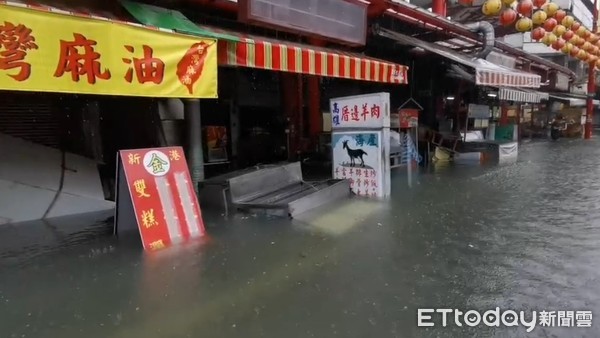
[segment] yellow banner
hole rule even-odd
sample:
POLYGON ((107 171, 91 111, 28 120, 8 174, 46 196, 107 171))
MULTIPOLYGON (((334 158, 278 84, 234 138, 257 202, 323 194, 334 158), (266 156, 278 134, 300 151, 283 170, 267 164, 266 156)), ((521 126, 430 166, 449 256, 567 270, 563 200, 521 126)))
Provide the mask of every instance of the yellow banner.
POLYGON ((184 98, 217 98, 217 42, 212 39, 197 38, 111 22, 76 17, 8 6, 0 5, 0 89, 11 90, 137 96, 184 98))

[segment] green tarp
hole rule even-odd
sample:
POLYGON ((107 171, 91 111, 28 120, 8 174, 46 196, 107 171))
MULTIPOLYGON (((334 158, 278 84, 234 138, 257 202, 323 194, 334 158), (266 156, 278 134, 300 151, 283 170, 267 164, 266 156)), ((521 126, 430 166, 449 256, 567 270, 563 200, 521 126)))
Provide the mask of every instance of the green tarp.
POLYGON ((503 126, 496 125, 495 130, 495 140, 500 141, 513 141, 514 127, 513 125, 509 125, 503 126))
POLYGON ((182 33, 209 38, 220 39, 218 40, 240 41, 240 39, 232 35, 215 32, 207 29, 201 28, 184 16, 181 12, 160 7, 124 0, 121 1, 124 8, 137 20, 142 24, 161 28, 170 29, 182 33))

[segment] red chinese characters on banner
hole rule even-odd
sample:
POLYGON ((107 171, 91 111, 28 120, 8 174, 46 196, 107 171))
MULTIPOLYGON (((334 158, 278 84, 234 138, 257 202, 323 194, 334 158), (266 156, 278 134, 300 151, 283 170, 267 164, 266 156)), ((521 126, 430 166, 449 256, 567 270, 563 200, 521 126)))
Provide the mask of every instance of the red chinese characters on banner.
POLYGON ((343 106, 342 109, 342 121, 346 122, 351 121, 366 121, 370 119, 379 119, 381 114, 380 113, 380 105, 373 104, 370 108, 367 103, 363 103, 360 110, 358 105, 354 105, 353 107, 343 106))
POLYGON ((100 59, 101 55, 95 51, 95 47, 98 43, 94 40, 88 39, 83 35, 78 33, 73 33, 74 39, 73 41, 60 40, 60 54, 57 68, 54 75, 56 77, 61 77, 67 72, 71 72, 71 77, 74 82, 79 82, 81 75, 86 75, 88 84, 96 84, 96 78, 106 80, 111 79, 111 74, 109 68, 102 71, 100 59), (79 50, 83 50, 82 54, 79 50))
MULTIPOLYGON (((161 59, 153 57, 153 49, 149 46, 143 44, 143 58, 123 58, 122 60, 124 63, 132 66, 127 71, 124 77, 127 82, 132 83, 134 72, 139 83, 153 82, 154 84, 158 84, 162 83, 164 77, 165 65, 161 59)), ((134 53, 135 51, 134 46, 124 46, 129 53, 134 53)))
POLYGON ((380 117, 380 106, 375 104, 371 107, 371 118, 379 119, 380 117))
POLYGON ((126 150, 120 151, 120 156, 138 227, 144 248, 151 251, 158 250, 176 244, 181 244, 204 234, 204 227, 200 208, 193 188, 186 161, 181 147, 170 147, 166 148, 126 150))
POLYGON ((360 121, 359 114, 358 106, 356 105, 354 105, 351 112, 351 117, 352 121, 360 121))
POLYGON ((15 73, 7 75, 20 82, 28 79, 31 75, 31 65, 25 61, 27 55, 27 51, 39 49, 35 42, 35 38, 32 34, 32 30, 22 24, 16 24, 9 22, 5 22, 0 27, 0 70, 6 71, 19 70, 15 73))
POLYGON ((342 121, 346 121, 345 122, 349 121, 349 118, 350 114, 348 106, 343 106, 342 109, 342 121))
POLYGON ((203 42, 192 45, 178 63, 176 73, 181 83, 187 88, 189 93, 192 94, 194 89, 193 88, 194 84, 199 80, 203 71, 208 48, 211 46, 203 42))
POLYGON ((334 171, 335 178, 342 179, 348 179, 350 187, 355 194, 361 196, 369 196, 376 197, 378 194, 378 184, 376 178, 376 173, 374 169, 348 168, 338 166, 334 171))

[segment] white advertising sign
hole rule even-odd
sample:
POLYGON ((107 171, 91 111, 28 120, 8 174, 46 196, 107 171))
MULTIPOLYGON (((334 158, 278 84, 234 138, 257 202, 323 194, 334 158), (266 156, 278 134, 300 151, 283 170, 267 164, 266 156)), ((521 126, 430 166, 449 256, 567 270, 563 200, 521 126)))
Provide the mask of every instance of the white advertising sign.
POLYGON ((389 196, 390 190, 389 133, 389 129, 385 129, 378 131, 361 131, 333 132, 332 137, 333 163, 333 177, 336 179, 349 179, 351 188, 356 195, 372 197, 384 197, 389 196))
POLYGON ((377 93, 371 94, 334 98, 330 100, 330 105, 332 124, 332 130, 347 128, 379 128, 390 127, 389 93, 377 93))
POLYGON ((468 107, 468 117, 471 118, 482 119, 486 119, 490 117, 490 110, 489 106, 485 105, 469 104, 468 107))

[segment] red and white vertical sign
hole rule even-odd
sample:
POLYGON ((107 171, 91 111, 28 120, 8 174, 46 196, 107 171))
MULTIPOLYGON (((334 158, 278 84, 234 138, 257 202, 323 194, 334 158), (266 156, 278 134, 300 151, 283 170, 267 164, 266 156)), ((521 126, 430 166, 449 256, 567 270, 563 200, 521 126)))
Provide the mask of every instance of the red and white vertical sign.
MULTIPOLYGON (((205 232, 202 216, 182 148, 178 147, 157 148, 125 150, 119 152, 119 164, 117 182, 117 215, 115 219, 117 229, 125 225, 127 211, 132 209, 141 237, 144 249, 152 251, 179 244, 203 236, 205 232), (131 203, 127 201, 130 197, 131 203)), ((128 223, 132 223, 131 217, 128 223)))

